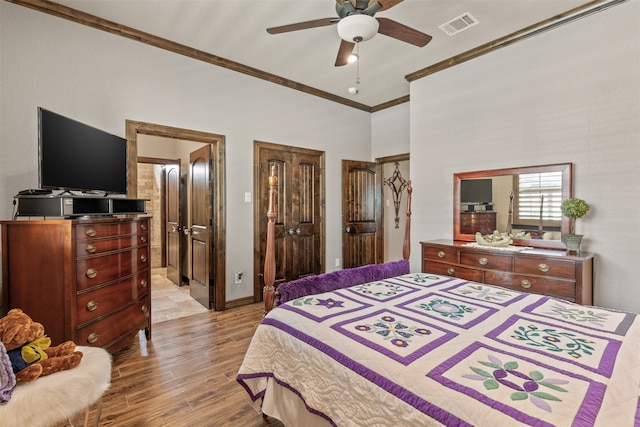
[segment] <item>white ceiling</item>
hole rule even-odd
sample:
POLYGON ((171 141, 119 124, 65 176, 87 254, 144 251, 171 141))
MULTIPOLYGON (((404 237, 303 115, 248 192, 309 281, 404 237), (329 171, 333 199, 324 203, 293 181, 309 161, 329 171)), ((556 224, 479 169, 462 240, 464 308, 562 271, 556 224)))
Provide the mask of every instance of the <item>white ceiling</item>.
POLYGON ((375 106, 409 94, 409 84, 404 76, 419 70, 587 3, 585 0, 407 0, 389 9, 378 12, 375 16, 389 18, 433 36, 432 42, 420 48, 380 34, 360 45, 359 95, 349 95, 347 88, 355 85, 356 67, 353 63, 339 68, 334 66, 340 40, 335 25, 273 35, 267 33, 266 28, 322 18, 336 17, 335 0, 56 0, 60 4, 221 57, 369 106, 375 106), (453 36, 446 35, 438 26, 467 12, 471 13, 480 23, 453 36))

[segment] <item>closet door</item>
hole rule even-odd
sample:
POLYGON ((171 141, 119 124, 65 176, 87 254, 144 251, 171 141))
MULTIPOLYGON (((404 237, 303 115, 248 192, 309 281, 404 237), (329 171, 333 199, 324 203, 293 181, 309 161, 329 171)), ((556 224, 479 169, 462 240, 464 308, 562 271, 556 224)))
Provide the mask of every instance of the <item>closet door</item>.
POLYGON ((260 301, 263 283, 262 276, 266 246, 266 238, 268 199, 268 178, 274 168, 277 179, 275 233, 275 252, 276 266, 275 285, 298 278, 323 272, 322 261, 324 257, 322 213, 321 203, 323 190, 321 179, 322 175, 323 156, 322 152, 272 144, 256 143, 255 155, 258 160, 258 169, 255 192, 259 195, 255 214, 257 223, 255 241, 258 255, 254 263, 257 276, 255 282, 255 299, 260 301))

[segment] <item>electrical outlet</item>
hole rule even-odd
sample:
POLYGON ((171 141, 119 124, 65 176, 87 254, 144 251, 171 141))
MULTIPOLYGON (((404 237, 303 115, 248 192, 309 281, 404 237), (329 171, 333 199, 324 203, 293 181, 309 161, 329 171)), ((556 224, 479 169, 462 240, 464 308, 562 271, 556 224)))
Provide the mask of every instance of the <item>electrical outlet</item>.
POLYGON ((244 272, 240 271, 236 273, 235 274, 235 284, 240 284, 242 283, 242 279, 243 273, 244 272))
POLYGON ((335 266, 338 267, 340 266, 340 258, 336 258, 335 261, 335 266))

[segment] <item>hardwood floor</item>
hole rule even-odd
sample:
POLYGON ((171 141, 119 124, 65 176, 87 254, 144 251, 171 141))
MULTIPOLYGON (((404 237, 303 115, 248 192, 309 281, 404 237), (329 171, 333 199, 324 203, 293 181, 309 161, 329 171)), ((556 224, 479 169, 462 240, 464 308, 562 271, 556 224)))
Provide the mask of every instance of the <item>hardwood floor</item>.
POLYGON ((202 427, 225 426, 243 427, 266 426, 283 427, 282 423, 274 419, 263 419, 258 402, 251 402, 247 392, 234 380, 252 336, 262 317, 263 307, 261 303, 236 308, 221 312, 209 312, 154 324, 152 340, 147 342, 143 333, 128 347, 113 355, 112 378, 111 386, 104 396, 100 426, 106 427, 167 426, 177 427, 186 426, 202 427))

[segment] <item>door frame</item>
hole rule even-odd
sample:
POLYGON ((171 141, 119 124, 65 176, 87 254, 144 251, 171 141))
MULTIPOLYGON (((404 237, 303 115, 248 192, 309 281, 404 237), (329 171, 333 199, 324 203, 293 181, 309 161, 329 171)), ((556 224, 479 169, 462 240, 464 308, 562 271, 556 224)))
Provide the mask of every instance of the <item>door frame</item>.
POLYGON ((214 311, 224 311, 226 307, 226 217, 224 206, 226 206, 225 137, 222 135, 138 121, 126 120, 126 136, 128 148, 128 197, 137 197, 137 138, 139 134, 205 143, 212 145, 213 171, 213 211, 214 219, 212 227, 212 242, 214 278, 214 311))
POLYGON ((262 291, 264 284, 262 272, 265 266, 260 264, 260 247, 261 239, 266 239, 266 236, 260 236, 259 232, 260 228, 260 221, 267 221, 267 207, 261 210, 260 201, 260 196, 265 188, 261 188, 260 179, 260 162, 262 150, 280 150, 286 152, 294 152, 316 154, 320 155, 319 178, 319 188, 316 190, 320 192, 319 198, 320 202, 320 258, 322 271, 324 271, 326 255, 326 204, 325 161, 325 153, 321 151, 312 149, 254 140, 253 149, 253 174, 254 182, 253 186, 254 200, 254 221, 253 225, 254 233, 254 291, 253 300, 255 303, 262 301, 262 291))

